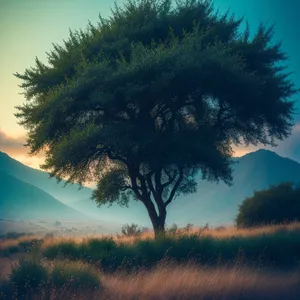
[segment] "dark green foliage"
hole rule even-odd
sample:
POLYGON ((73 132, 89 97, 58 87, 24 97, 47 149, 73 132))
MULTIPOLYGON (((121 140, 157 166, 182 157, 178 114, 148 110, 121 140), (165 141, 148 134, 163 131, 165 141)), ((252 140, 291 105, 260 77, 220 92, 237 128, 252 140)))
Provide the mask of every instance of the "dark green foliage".
POLYGON ((61 256, 72 259, 82 259, 88 262, 99 262, 105 257, 113 255, 116 248, 117 248, 116 244, 112 238, 95 239, 93 238, 79 244, 70 241, 68 242, 63 242, 56 244, 50 246, 44 249, 43 252, 44 256, 49 259, 53 259, 61 256))
POLYGON ((8 251, 11 255, 12 254, 19 252, 19 247, 17 245, 13 245, 8 247, 8 251))
MULTIPOLYGON (((184 234, 178 236, 172 235, 159 236, 154 240, 150 239, 142 240, 137 239, 133 244, 117 244, 108 251, 103 251, 97 247, 98 252, 93 252, 94 248, 88 248, 86 242, 78 247, 87 251, 80 255, 76 252, 69 253, 67 259, 76 260, 82 259, 89 262, 97 262, 102 270, 111 272, 121 270, 126 271, 134 271, 138 269, 151 268, 163 260, 171 260, 180 263, 192 261, 198 264, 211 266, 245 264, 253 267, 298 268, 300 260, 300 238, 299 231, 295 230, 279 230, 273 233, 246 237, 239 236, 228 238, 218 239, 197 234, 188 235, 184 234), (93 260, 90 258, 96 253, 101 253, 93 260)), ((50 258, 47 254, 49 248, 44 250, 44 255, 50 258)), ((61 254, 57 250, 56 255, 61 254)), ((55 258, 54 252, 51 258, 55 258)))
POLYGON ((270 224, 276 224, 286 222, 292 222, 300 219, 300 186, 296 187, 293 183, 282 183, 274 186, 272 186, 268 189, 259 191, 255 191, 253 196, 245 199, 239 208, 239 212, 236 218, 236 223, 238 227, 249 227, 270 224))
POLYGON ((49 275, 49 283, 59 289, 65 286, 72 289, 81 290, 92 290, 100 287, 100 283, 98 275, 93 268, 82 264, 74 264, 66 262, 59 263, 57 262, 54 266, 49 275))
POLYGON ((9 278, 5 279, 0 278, 0 299, 16 299, 20 300, 35 299, 52 299, 54 290, 59 294, 60 291, 67 291, 73 295, 74 292, 90 292, 97 289, 98 291, 101 287, 99 276, 99 272, 93 267, 86 264, 74 262, 55 262, 53 266, 46 268, 42 265, 40 260, 32 259, 25 260, 20 260, 18 266, 14 268, 9 278))
POLYGON ((18 246, 19 244, 20 249, 22 252, 26 252, 30 250, 32 246, 32 242, 29 240, 26 240, 19 242, 18 246))
POLYGON ((292 127, 293 102, 289 99, 297 92, 282 66, 287 56, 281 51, 280 43, 272 43, 273 29, 262 25, 250 40, 248 29, 240 34, 239 28, 242 21, 226 15, 221 16, 215 14, 210 1, 180 1, 173 7, 170 0, 126 1, 124 8, 116 7, 109 21, 101 18, 97 27, 90 24, 88 31, 70 32, 70 36, 63 46, 56 45, 48 55, 48 66, 36 59, 36 67, 15 75, 21 79, 27 101, 23 106, 19 106, 17 116, 28 131, 28 145, 33 154, 45 149, 46 162, 43 167, 59 179, 67 178, 69 182, 83 183, 95 179, 99 184, 92 197, 99 205, 116 203, 127 206, 130 195, 145 204, 156 234, 164 231, 167 207, 176 196, 196 192, 195 175, 200 171, 204 180, 231 182, 231 159, 233 143, 273 145, 274 139, 283 139, 289 135, 292 127))
POLYGON ((92 262, 97 262, 101 261, 104 257, 107 257, 112 255, 116 247, 116 244, 112 238, 108 238, 98 239, 92 238, 82 245, 81 249, 80 247, 82 258, 83 258, 87 261, 92 262))
POLYGON ((74 243, 76 242, 68 241, 64 242, 61 242, 57 244, 52 245, 48 247, 44 250, 44 254, 47 258, 52 259, 58 256, 73 257, 80 257, 80 252, 78 244, 74 243))
POLYGON ((17 296, 13 286, 10 281, 6 278, 0 278, 0 299, 15 299, 16 295, 17 296))
POLYGON ((27 291, 33 291, 40 288, 46 284, 48 277, 46 268, 44 267, 37 261, 29 259, 30 260, 20 260, 19 265, 12 270, 10 277, 11 282, 13 283, 15 287, 21 294, 27 291))
POLYGON ((132 223, 131 225, 127 224, 126 224, 122 226, 122 230, 121 230, 123 235, 129 237, 139 236, 142 232, 140 228, 139 228, 137 224, 132 223))

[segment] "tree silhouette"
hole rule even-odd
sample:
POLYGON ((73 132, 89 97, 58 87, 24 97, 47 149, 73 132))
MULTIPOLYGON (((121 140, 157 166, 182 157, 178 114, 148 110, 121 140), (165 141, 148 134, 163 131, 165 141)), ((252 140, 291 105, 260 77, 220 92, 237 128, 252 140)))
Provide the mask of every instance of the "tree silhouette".
POLYGON ((242 20, 228 15, 217 15, 210 1, 197 0, 179 1, 174 6, 170 0, 126 1, 123 7, 115 6, 110 19, 99 18, 98 26, 90 24, 87 31, 70 31, 70 36, 63 46, 53 45, 54 49, 48 55, 48 65, 36 59, 36 66, 16 76, 21 79, 27 101, 24 105, 17 107, 19 121, 28 131, 28 146, 32 154, 45 151, 47 160, 42 167, 53 176, 82 184, 94 180, 99 183, 92 197, 99 205, 116 203, 126 206, 131 196, 145 205, 156 234, 164 231, 168 205, 180 194, 194 193, 198 187, 194 176, 200 171, 204 180, 232 182, 231 167, 232 145, 242 143, 272 145, 276 139, 283 139, 289 135, 292 127, 293 102, 289 98, 297 92, 281 64, 286 58, 279 43, 271 43, 274 27, 266 28, 262 24, 251 39, 248 26, 243 33, 240 28, 242 20))
POLYGON ((259 191, 255 191, 253 196, 245 199, 239 208, 239 212, 236 218, 236 223, 238 227, 246 227, 259 226, 269 224, 277 224, 285 222, 292 222, 300 219, 300 186, 295 187, 293 183, 289 182, 285 182, 280 184, 271 186, 269 189, 259 191))

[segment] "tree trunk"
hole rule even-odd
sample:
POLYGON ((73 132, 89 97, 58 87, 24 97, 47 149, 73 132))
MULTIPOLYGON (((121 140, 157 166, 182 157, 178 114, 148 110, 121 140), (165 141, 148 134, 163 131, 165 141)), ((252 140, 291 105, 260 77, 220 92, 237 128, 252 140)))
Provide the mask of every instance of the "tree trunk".
POLYGON ((166 209, 165 208, 160 210, 159 215, 157 212, 153 203, 149 201, 149 202, 144 201, 144 203, 146 207, 154 230, 155 238, 160 237, 158 236, 164 235, 165 231, 166 211, 166 209))
POLYGON ((156 240, 159 236, 161 236, 165 234, 165 229, 166 213, 163 213, 153 220, 151 219, 154 231, 155 237, 156 240))
POLYGON ((158 211, 160 212, 157 212, 157 211, 154 204, 151 200, 149 196, 143 197, 141 194, 140 199, 145 206, 147 210, 149 216, 154 230, 155 238, 164 234, 165 232, 166 211, 166 209, 164 206, 160 205, 158 211))
POLYGON ((165 233, 165 224, 163 223, 161 224, 159 224, 153 225, 155 237, 156 240, 159 237, 164 235, 165 233))

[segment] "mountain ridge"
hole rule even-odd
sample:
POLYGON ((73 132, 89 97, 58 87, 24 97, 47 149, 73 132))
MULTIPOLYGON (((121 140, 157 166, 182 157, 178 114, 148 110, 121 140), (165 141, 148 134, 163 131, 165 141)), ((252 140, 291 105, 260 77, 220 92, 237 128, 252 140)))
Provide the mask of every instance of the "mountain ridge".
POLYGON ((90 197, 92 190, 84 186, 80 191, 80 193, 78 193, 80 186, 76 184, 70 184, 66 187, 64 187, 65 180, 58 184, 55 178, 48 178, 50 177, 48 173, 44 171, 32 168, 26 165, 11 157, 4 152, 0 151, 0 169, 8 174, 13 176, 20 180, 33 185, 37 186, 54 197, 58 199, 62 202, 66 204, 70 202, 90 197))
MULTIPOLYGON (((283 181, 294 181, 298 182, 300 178, 300 164, 291 158, 283 157, 270 150, 260 149, 256 151, 248 153, 240 157, 233 157, 233 185, 230 187, 222 182, 218 183, 212 183, 198 179, 198 186, 197 193, 185 196, 181 196, 170 204, 168 211, 167 223, 170 224, 175 222, 183 225, 189 222, 202 225, 208 222, 214 224, 232 223, 237 212, 239 204, 247 197, 251 196, 254 190, 258 190, 267 188, 271 185, 279 183, 283 181)), ((131 221, 146 226, 151 226, 147 212, 141 203, 132 200, 129 209, 119 207, 115 205, 111 207, 102 207, 98 209, 96 203, 90 199, 92 189, 88 188, 84 188, 84 192, 78 191, 78 187, 74 189, 69 189, 70 185, 65 188, 57 184, 55 179, 50 185, 48 182, 49 175, 45 172, 38 170, 32 169, 39 177, 28 174, 32 168, 25 165, 26 169, 22 168, 23 164, 11 158, 7 155, 5 160, 14 160, 14 163, 10 162, 3 165, 3 156, 0 151, 0 170, 15 165, 15 167, 10 169, 11 174, 21 169, 28 171, 18 175, 19 177, 26 176, 25 180, 35 181, 33 185, 37 186, 43 190, 43 185, 49 189, 45 191, 53 196, 58 195, 57 199, 62 202, 79 211, 85 212, 89 216, 105 221, 110 221, 114 220, 125 223, 131 221), (69 199, 63 199, 65 195, 69 199)))
POLYGON ((48 218, 49 219, 71 219, 86 220, 88 217, 72 208, 67 206, 44 191, 33 185, 31 185, 20 180, 11 175, 5 173, 4 171, 0 170, 0 193, 1 197, 0 206, 0 214, 1 218, 33 219, 41 218, 42 219, 48 218))

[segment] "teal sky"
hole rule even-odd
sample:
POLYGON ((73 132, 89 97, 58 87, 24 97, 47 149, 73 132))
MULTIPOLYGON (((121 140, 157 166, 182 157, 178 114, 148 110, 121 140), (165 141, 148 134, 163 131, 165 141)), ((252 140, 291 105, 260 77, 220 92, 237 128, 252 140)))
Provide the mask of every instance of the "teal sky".
MULTIPOLYGON (((0 52, 0 151, 4 151, 27 164, 37 167, 41 161, 42 157, 28 157, 22 146, 24 140, 25 130, 18 125, 14 115, 15 111, 14 107, 24 102, 23 96, 19 94, 22 90, 17 86, 21 82, 12 75, 16 72, 22 73, 27 68, 34 65, 34 60, 36 56, 43 61, 47 60, 45 52, 52 49, 52 43, 59 43, 68 38, 69 29, 85 29, 89 20, 93 23, 97 22, 99 12, 104 17, 108 17, 114 2, 121 4, 123 0, 114 1, 110 0, 0 0, 0 39, 1 43, 0 52)), ((300 45, 298 29, 300 25, 300 0, 214 0, 215 6, 220 8, 220 12, 224 12, 228 9, 239 17, 244 15, 249 22, 251 30, 255 30, 260 21, 270 24, 275 23, 275 40, 282 41, 283 48, 288 54, 290 58, 288 63, 290 71, 294 72, 291 77, 299 88, 300 86, 300 45)), ((287 156, 300 160, 300 142, 298 138, 300 131, 300 126, 295 126, 292 137, 282 143, 274 150, 283 156, 287 156)), ((253 148, 238 149, 237 154, 241 154, 253 150, 253 148)), ((300 121, 300 116, 296 116, 296 121, 300 121)))

